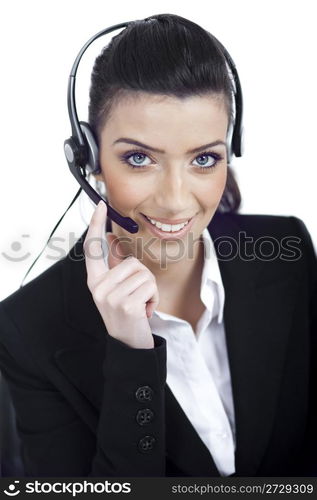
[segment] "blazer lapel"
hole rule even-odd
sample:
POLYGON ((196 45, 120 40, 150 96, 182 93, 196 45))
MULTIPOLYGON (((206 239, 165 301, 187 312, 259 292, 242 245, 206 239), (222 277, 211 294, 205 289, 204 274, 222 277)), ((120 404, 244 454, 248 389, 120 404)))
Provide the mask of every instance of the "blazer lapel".
MULTIPOLYGON (((222 243, 221 248, 215 245, 226 296, 224 312, 224 321, 232 383, 236 425, 236 475, 249 476, 255 475, 265 451, 273 424, 287 341, 287 336, 291 322, 291 313, 294 296, 289 291, 289 281, 274 282, 265 286, 261 286, 261 277, 265 271, 264 262, 244 261, 240 258, 223 261, 224 247, 222 243)), ((102 362, 105 356, 107 332, 86 284, 87 278, 82 246, 86 235, 86 231, 68 255, 69 261, 64 267, 64 290, 66 319, 75 331, 83 334, 79 347, 60 349, 55 352, 55 361, 59 368, 76 389, 90 402, 95 411, 101 409, 103 390, 102 362)), ((167 427, 166 438, 167 456, 184 475, 203 476, 220 476, 208 450, 198 435, 167 385, 166 390, 166 417, 167 427)), ((240 229, 229 216, 216 214, 208 227, 213 241, 226 236, 237 238, 240 229)), ((97 429, 97 413, 94 422, 97 429)))

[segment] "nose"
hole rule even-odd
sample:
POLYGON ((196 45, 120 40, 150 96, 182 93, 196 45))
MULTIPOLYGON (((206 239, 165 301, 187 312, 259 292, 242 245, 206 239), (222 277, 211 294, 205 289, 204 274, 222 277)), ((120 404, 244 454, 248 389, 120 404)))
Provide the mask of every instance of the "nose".
POLYGON ((157 184, 156 189, 155 188, 157 206, 162 207, 162 212, 165 212, 167 218, 184 213, 187 213, 191 194, 190 181, 188 173, 184 172, 184 167, 178 168, 166 168, 157 184), (168 209, 169 213, 166 212, 168 209))

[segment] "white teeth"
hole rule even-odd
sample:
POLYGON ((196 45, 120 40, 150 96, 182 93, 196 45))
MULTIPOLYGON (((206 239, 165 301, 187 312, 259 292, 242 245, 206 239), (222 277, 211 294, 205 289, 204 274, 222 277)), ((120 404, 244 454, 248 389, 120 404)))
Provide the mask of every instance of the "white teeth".
POLYGON ((160 229, 165 232, 174 232, 178 231, 187 225, 189 221, 187 221, 187 222, 175 225, 165 224, 160 223, 162 222, 156 221, 147 217, 148 220, 154 225, 160 229))

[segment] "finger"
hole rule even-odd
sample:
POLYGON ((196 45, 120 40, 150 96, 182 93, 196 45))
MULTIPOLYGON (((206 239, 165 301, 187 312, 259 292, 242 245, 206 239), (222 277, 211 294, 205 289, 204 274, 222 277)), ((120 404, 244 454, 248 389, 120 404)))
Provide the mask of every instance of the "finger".
POLYGON ((145 306, 146 310, 146 316, 150 316, 155 309, 156 309, 159 302, 159 296, 156 284, 152 280, 148 280, 141 285, 130 295, 136 303, 143 302, 145 306))
POLYGON ((153 312, 157 309, 157 305, 153 304, 155 303, 147 302, 146 305, 146 313, 148 318, 152 318, 153 312))
POLYGON ((147 271, 139 270, 138 271, 123 281, 117 284, 115 288, 115 292, 121 302, 123 301, 136 290, 146 281, 153 281, 150 275, 147 271))
POLYGON ((126 256, 124 253, 122 245, 119 238, 114 234, 110 232, 109 231, 106 235, 107 240, 108 252, 108 264, 110 269, 111 269, 119 264, 124 260, 125 260, 126 256))
POLYGON ((150 299, 146 304, 146 309, 147 315, 150 319, 152 316, 154 311, 157 310, 159 303, 159 297, 158 295, 150 299))
MULTIPOLYGON (((146 281, 153 281, 157 290, 156 281, 154 277, 147 267, 142 264, 135 258, 123 260, 120 266, 118 266, 108 271, 106 280, 98 286, 103 288, 101 293, 105 296, 108 295, 114 291, 119 301, 123 301, 137 289, 142 284, 146 281)), ((158 303, 158 291, 153 298, 154 303, 153 307, 156 308, 158 303)))
POLYGON ((92 216, 84 243, 85 260, 88 278, 89 281, 96 282, 107 270, 103 257, 102 240, 105 240, 105 228, 107 212, 107 205, 102 201, 100 201, 95 210, 92 216))

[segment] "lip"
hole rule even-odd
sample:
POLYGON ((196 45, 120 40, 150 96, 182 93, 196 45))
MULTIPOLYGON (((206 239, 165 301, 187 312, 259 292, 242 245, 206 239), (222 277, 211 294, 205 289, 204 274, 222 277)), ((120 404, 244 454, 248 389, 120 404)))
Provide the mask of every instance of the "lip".
POLYGON ((150 231, 153 235, 157 236, 161 239, 170 240, 178 239, 182 237, 189 231, 193 224, 195 219, 196 219, 196 215, 190 219, 187 225, 180 230, 179 231, 171 232, 164 232, 155 226, 147 219, 145 215, 141 213, 142 217, 150 231))

